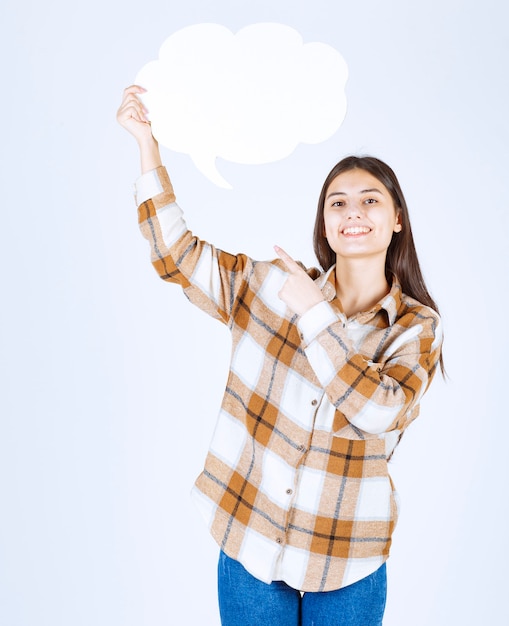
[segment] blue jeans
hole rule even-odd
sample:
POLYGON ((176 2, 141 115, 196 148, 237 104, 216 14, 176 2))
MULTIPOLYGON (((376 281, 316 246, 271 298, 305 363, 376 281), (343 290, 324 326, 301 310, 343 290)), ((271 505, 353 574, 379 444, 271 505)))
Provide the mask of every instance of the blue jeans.
POLYGON ((324 592, 305 592, 303 595, 280 580, 267 584, 255 578, 238 562, 221 552, 218 567, 218 588, 221 622, 222 626, 381 626, 385 607, 386 595, 386 568, 384 563, 377 571, 365 578, 339 590, 324 592))

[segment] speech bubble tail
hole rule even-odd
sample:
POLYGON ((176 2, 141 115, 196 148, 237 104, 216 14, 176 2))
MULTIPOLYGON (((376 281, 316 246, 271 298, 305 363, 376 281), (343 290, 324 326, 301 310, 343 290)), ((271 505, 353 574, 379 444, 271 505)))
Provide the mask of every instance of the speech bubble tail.
POLYGON ((222 188, 230 190, 234 188, 221 176, 216 167, 216 157, 210 158, 200 156, 192 156, 192 159, 196 167, 213 183, 217 186, 222 188))

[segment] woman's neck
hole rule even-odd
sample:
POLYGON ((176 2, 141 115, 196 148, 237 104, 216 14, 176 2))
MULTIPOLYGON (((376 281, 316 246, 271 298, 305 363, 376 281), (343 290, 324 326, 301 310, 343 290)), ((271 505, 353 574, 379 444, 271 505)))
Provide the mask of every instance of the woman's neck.
POLYGON ((390 288, 385 277, 385 259, 382 265, 379 259, 337 259, 336 268, 336 292, 346 316, 350 317, 362 311, 368 310, 389 292, 390 288))

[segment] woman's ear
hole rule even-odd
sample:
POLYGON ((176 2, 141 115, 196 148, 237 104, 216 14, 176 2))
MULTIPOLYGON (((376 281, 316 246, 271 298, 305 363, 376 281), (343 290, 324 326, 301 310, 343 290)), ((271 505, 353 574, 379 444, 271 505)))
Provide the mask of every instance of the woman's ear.
POLYGON ((401 214, 402 213, 398 212, 396 218, 396 222, 394 228, 394 232, 397 233, 401 232, 402 229, 401 214))

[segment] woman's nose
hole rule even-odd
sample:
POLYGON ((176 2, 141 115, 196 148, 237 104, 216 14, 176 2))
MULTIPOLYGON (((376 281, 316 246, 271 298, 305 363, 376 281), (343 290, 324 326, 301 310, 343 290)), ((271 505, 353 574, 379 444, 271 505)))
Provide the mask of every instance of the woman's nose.
POLYGON ((347 206, 346 217, 349 219, 360 219, 362 216, 362 208, 360 204, 356 202, 350 202, 347 206))

